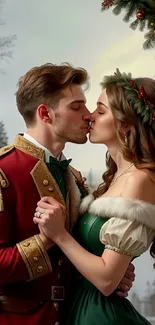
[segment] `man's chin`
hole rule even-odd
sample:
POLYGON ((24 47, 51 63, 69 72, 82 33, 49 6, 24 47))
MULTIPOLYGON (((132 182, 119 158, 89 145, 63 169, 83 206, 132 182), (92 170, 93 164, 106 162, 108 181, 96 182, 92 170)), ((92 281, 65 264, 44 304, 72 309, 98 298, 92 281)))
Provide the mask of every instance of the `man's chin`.
POLYGON ((86 136, 85 138, 79 139, 77 138, 69 141, 69 142, 77 144, 85 144, 88 140, 88 139, 86 136))

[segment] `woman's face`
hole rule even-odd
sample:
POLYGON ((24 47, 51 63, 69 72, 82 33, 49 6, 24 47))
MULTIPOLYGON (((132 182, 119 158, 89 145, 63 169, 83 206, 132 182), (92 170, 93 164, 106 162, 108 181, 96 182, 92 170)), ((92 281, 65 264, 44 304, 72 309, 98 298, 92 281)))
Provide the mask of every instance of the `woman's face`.
POLYGON ((107 145, 114 143, 116 143, 117 139, 116 126, 115 128, 114 119, 111 110, 109 106, 108 98, 106 93, 106 89, 104 89, 99 97, 97 102, 97 106, 96 110, 92 113, 92 121, 89 138, 90 142, 95 143, 99 143, 107 145))

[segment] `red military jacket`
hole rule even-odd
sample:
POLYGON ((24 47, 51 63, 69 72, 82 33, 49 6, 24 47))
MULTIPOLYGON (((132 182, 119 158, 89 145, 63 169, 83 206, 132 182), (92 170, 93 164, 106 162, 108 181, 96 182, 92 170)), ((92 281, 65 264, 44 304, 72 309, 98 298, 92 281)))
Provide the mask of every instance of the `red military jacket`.
POLYGON ((17 300, 19 303, 19 308, 23 298, 31 302, 31 296, 37 298, 34 291, 38 290, 38 296, 39 306, 33 310, 33 305, 30 313, 25 313, 24 308, 22 313, 6 312, 0 310, 0 325, 57 325, 61 324, 59 312, 59 299, 47 300, 40 300, 39 296, 44 296, 44 291, 56 288, 61 289, 67 281, 67 271, 66 260, 62 258, 60 253, 56 246, 51 249, 50 252, 46 252, 38 234, 39 232, 38 227, 33 222, 33 218, 37 203, 42 196, 52 196, 62 204, 66 206, 66 227, 70 232, 77 219, 80 200, 80 192, 76 183, 76 178, 74 174, 79 178, 80 173, 75 170, 68 169, 66 173, 66 181, 68 192, 66 204, 58 186, 48 169, 44 161, 44 151, 27 140, 18 134, 13 145, 5 147, 0 150, 0 289, 1 299, 3 299, 3 295, 8 297, 13 296, 11 287, 16 292, 17 300))

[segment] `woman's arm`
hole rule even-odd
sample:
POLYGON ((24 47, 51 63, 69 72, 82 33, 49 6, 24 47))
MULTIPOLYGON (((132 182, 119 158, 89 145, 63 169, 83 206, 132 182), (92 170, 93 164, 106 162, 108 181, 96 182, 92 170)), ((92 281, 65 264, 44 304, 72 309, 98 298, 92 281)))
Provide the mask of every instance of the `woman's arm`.
POLYGON ((34 220, 42 229, 46 237, 51 238, 60 248, 84 277, 85 277, 99 289, 103 294, 107 296, 111 294, 117 287, 124 275, 132 258, 131 256, 123 255, 119 253, 109 250, 105 250, 101 257, 94 255, 85 250, 79 243, 75 241, 73 237, 68 233, 64 227, 64 219, 61 206, 57 201, 50 197, 42 198, 38 205, 37 212, 41 212, 41 218, 34 217, 34 220))
POLYGON ((131 256, 121 254, 111 250, 105 249, 101 257, 92 254, 85 250, 81 245, 77 243, 71 235, 65 230, 60 236, 54 238, 54 240, 59 247, 70 260, 83 276, 85 277, 106 296, 109 296, 118 286, 125 273, 132 258, 131 256))
MULTIPOLYGON (((133 256, 126 255, 115 251, 110 249, 105 249, 101 257, 92 254, 87 251, 77 243, 71 235, 65 230, 64 225, 64 220, 62 210, 60 204, 52 198, 47 197, 42 199, 38 204, 38 208, 35 210, 42 212, 41 219, 35 218, 34 217, 34 221, 42 227, 43 231, 47 237, 51 238, 61 249, 79 271, 86 278, 98 288, 104 295, 108 296, 116 289, 123 277, 133 256)), ((131 177, 128 183, 127 181, 122 197, 137 199, 146 201, 149 201, 150 195, 148 198, 148 183, 150 189, 150 181, 147 175, 142 172, 142 177, 131 177)), ((122 236, 124 235, 122 232, 122 236)))

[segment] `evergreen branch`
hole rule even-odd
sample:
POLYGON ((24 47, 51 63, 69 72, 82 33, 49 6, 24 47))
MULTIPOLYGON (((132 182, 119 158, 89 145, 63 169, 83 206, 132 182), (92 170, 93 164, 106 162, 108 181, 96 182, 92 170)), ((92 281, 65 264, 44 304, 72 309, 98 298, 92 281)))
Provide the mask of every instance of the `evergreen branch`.
POLYGON ((131 29, 136 30, 137 27, 139 23, 139 20, 137 19, 130 24, 130 28, 133 28, 131 29))
POLYGON ((120 14, 122 9, 126 8, 127 4, 126 2, 122 3, 118 3, 113 10, 113 12, 115 15, 119 15, 120 14))
POLYGON ((134 4, 131 0, 131 3, 130 1, 126 9, 126 13, 123 20, 126 22, 129 22, 130 18, 134 15, 137 7, 137 3, 136 5, 134 1, 134 4))
POLYGON ((125 90, 126 98, 128 102, 132 107, 135 113, 136 114, 140 117, 143 123, 148 123, 151 127, 155 128, 155 124, 154 115, 155 106, 152 102, 151 104, 150 101, 147 96, 144 89, 141 85, 139 79, 133 79, 131 74, 122 73, 117 69, 116 68, 116 73, 112 76, 105 76, 101 85, 103 89, 106 88, 109 83, 115 83, 117 87, 121 87, 125 90))
POLYGON ((141 31, 143 31, 146 25, 146 20, 142 19, 144 20, 140 20, 139 25, 140 32, 141 31))
MULTIPOLYGON (((153 47, 155 47, 155 1, 153 0, 113 0, 113 4, 111 6, 113 5, 113 12, 115 15, 119 15, 124 9, 125 13, 123 20, 126 22, 130 22, 129 21, 135 14, 136 18, 131 22, 130 27, 134 30, 139 27, 139 30, 142 31, 147 27, 149 30, 149 34, 148 32, 145 36, 145 40, 146 39, 143 45, 144 50, 145 49, 149 49, 153 47)), ((107 9, 108 9, 108 5, 107 8, 102 8, 102 10, 107 9)))
POLYGON ((155 2, 151 0, 148 0, 148 4, 152 7, 151 8, 155 9, 155 2))
POLYGON ((143 44, 143 47, 146 51, 146 49, 150 49, 154 47, 155 45, 155 35, 154 30, 150 30, 149 32, 144 35, 146 36, 144 36, 146 40, 143 44))

